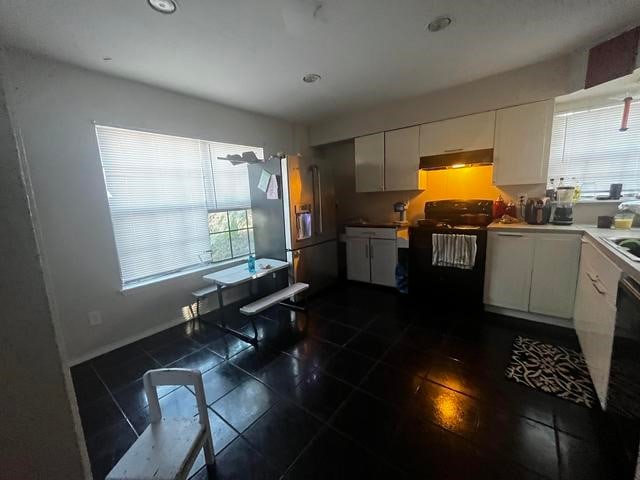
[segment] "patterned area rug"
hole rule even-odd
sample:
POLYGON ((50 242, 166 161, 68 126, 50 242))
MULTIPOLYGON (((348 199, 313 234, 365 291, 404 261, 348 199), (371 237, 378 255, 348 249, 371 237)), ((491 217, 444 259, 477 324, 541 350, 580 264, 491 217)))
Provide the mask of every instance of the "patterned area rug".
POLYGON ((545 343, 525 337, 517 336, 514 342, 510 364, 506 370, 505 374, 507 378, 535 389, 550 393, 556 396, 590 408, 596 403, 596 396, 584 358, 582 354, 570 349, 545 343))

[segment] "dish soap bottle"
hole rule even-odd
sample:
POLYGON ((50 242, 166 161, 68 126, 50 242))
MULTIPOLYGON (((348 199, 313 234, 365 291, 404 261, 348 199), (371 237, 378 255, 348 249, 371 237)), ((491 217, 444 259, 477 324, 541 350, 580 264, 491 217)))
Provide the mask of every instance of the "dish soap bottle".
POLYGON ((248 269, 250 273, 255 273, 256 269, 255 261, 256 263, 255 255, 251 254, 248 258, 248 269))

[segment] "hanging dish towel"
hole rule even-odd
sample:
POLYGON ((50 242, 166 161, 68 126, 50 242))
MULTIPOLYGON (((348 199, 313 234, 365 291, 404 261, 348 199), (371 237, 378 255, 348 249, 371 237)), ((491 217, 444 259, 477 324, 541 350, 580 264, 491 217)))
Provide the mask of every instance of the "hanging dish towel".
POLYGON ((476 235, 446 234, 433 234, 432 236, 432 265, 458 268, 463 269, 472 269, 475 264, 477 250, 476 235))

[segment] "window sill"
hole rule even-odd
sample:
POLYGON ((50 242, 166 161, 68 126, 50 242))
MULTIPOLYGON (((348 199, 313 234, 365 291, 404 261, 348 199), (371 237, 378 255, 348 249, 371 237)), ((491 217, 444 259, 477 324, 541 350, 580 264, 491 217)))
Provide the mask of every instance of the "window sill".
POLYGON ((634 196, 629 197, 623 197, 619 199, 615 200, 599 200, 592 198, 580 199, 576 204, 618 204, 626 201, 637 200, 634 196))
POLYGON ((214 264, 209 264, 178 272, 147 280, 128 285, 121 288, 120 293, 125 296, 133 294, 141 290, 149 288, 168 281, 199 273, 206 274, 211 273, 242 264, 247 262, 248 256, 246 257, 241 257, 218 262, 214 264))

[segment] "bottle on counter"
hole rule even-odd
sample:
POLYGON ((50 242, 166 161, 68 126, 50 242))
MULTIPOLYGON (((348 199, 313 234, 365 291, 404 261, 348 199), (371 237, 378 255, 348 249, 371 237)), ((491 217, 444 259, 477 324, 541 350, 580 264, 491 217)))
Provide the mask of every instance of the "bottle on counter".
POLYGON ((506 206, 505 209, 505 214, 510 216, 514 218, 518 218, 517 208, 514 202, 513 201, 509 201, 506 206))
POLYGON ((556 192, 555 179, 550 177, 548 187, 546 190, 545 195, 551 200, 556 200, 556 192))
POLYGON ((572 177, 572 183, 574 187, 573 202, 575 203, 579 201, 580 200, 581 192, 581 183, 575 178, 577 177, 572 177))
POLYGON ((499 196, 493 203, 493 208, 492 212, 493 216, 493 219, 496 220, 500 219, 505 213, 506 207, 506 205, 501 195, 499 195, 499 196))
POLYGON ((519 217, 520 219, 524 219, 526 214, 526 199, 524 195, 519 196, 519 202, 518 204, 520 208, 520 213, 519 217))

